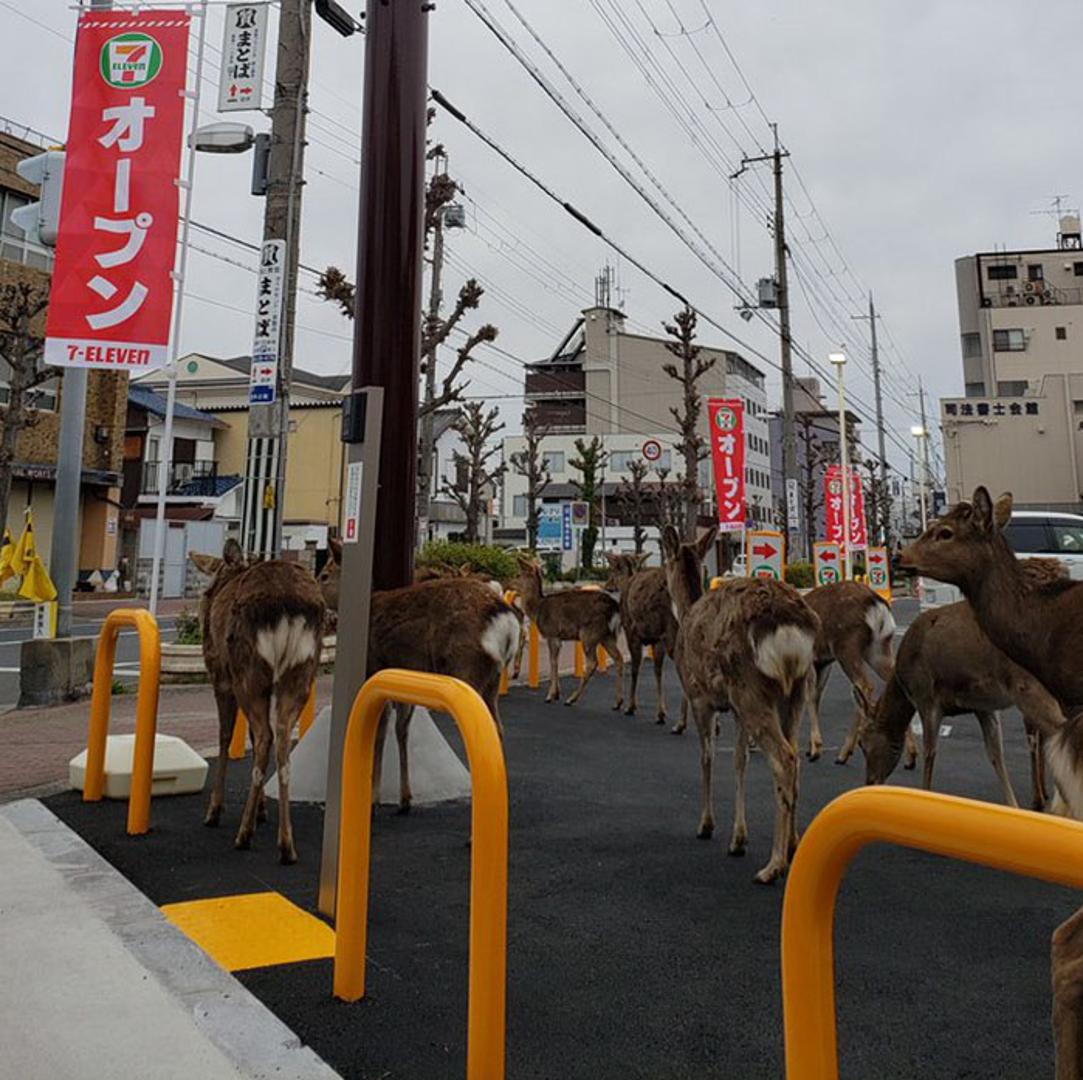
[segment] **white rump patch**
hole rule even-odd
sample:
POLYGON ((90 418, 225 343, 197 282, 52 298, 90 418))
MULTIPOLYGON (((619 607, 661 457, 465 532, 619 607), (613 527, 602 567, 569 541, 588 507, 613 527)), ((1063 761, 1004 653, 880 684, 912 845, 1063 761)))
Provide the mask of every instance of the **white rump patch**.
POLYGON ((877 603, 871 605, 866 614, 866 621, 873 635, 874 642, 882 642, 891 640, 894 636, 896 631, 896 624, 889 607, 885 604, 877 603))
POLYGON ((504 589, 500 582, 494 579, 492 579, 487 582, 488 587, 498 596, 502 598, 504 594, 504 589))
POLYGON ((316 635, 307 624, 303 616, 298 615, 291 618, 283 616, 275 627, 262 629, 257 633, 256 648, 258 653, 271 669, 276 680, 292 668, 303 663, 316 656, 318 646, 316 635))
POLYGON ((1051 812, 1083 821, 1083 777, 1078 770, 1079 766, 1074 752, 1067 742, 1073 725, 1067 724, 1045 741, 1046 758, 1057 785, 1057 795, 1051 812))
POLYGON ((795 683, 804 678, 813 664, 815 637, 808 629, 794 625, 782 625, 761 639, 758 644, 749 636, 756 666, 762 673, 780 683, 785 693, 789 693, 795 683))
POLYGON ((619 632, 621 623, 619 610, 615 610, 611 616, 608 624, 611 632, 614 636, 619 632))
POLYGON ((520 630, 520 623, 515 614, 509 611, 504 611, 497 614, 489 623, 483 632, 480 641, 481 647, 501 668, 511 664, 518 650, 520 630))

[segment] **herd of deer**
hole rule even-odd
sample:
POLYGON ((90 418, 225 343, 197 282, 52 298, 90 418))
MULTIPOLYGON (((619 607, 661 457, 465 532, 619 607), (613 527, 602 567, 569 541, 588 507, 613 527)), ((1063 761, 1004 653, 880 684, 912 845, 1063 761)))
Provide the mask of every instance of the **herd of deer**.
MULTIPOLYGON (((859 744, 865 753, 867 783, 884 783, 906 750, 906 768, 916 767, 917 751, 910 728, 915 712, 922 720, 924 787, 931 787, 941 718, 973 712, 980 723, 986 750, 1009 805, 1018 805, 1004 764, 999 709, 1017 705, 1024 718, 1030 750, 1034 809, 1046 807, 1045 761, 1055 782, 1053 810, 1083 819, 1083 583, 1072 583, 1056 560, 1016 560, 1003 537, 1012 497, 993 502, 981 487, 970 502, 957 505, 903 552, 904 566, 959 587, 966 600, 919 615, 893 656, 896 629, 889 605, 863 585, 846 581, 805 594, 775 580, 736 578, 705 592, 703 564, 716 530, 686 543, 670 525, 662 531, 663 567, 647 568, 641 555, 610 555, 609 592, 582 588, 545 594, 539 562, 520 557, 519 607, 504 601, 499 584, 466 572, 427 579, 373 596, 367 673, 392 665, 457 677, 478 690, 502 734, 497 700, 501 671, 520 659, 524 614, 547 642, 550 660, 547 702, 560 699, 559 659, 563 642, 580 641, 588 662, 568 705, 579 699, 596 670, 599 645, 617 660, 615 709, 624 707, 623 661, 617 637, 623 631, 632 664, 626 714, 635 714, 643 646, 651 646, 657 685, 657 723, 666 723, 663 675, 665 656, 673 658, 683 692, 682 716, 672 732, 683 733, 690 710, 699 735, 702 789, 699 837, 713 834, 712 769, 719 714, 732 711, 735 721, 735 812, 729 852, 741 856, 746 848, 745 772, 752 747, 761 750, 773 773, 776 809, 772 853, 755 880, 768 883, 784 874, 797 844, 798 738, 802 713, 810 711, 809 760, 821 756, 820 704, 831 665, 837 661, 851 682, 856 711, 837 761, 844 764, 859 744), (885 682, 877 698, 873 673, 885 682)), ((235 844, 245 848, 265 814, 263 787, 273 744, 279 779, 279 852, 284 863, 297 859, 288 814, 290 736, 316 674, 325 619, 339 604, 339 548, 316 580, 294 563, 245 561, 237 544, 229 542, 221 559, 192 556, 210 579, 201 604, 204 651, 219 710, 221 751, 205 823, 217 825, 222 811, 226 763, 238 707, 249 717, 253 754, 252 782, 235 844)), ((1054 932, 1053 957, 1058 1080, 1083 1079, 1083 908, 1054 932)), ((402 811, 411 804, 407 744, 410 708, 398 713, 402 811)))

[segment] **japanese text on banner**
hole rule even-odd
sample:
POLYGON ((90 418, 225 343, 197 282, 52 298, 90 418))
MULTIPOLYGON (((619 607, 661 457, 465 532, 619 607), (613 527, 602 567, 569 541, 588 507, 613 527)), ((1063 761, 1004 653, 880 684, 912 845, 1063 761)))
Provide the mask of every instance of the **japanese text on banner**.
POLYGON ((177 184, 184 119, 189 17, 184 11, 88 12, 80 17, 76 45, 73 91, 59 230, 46 331, 45 362, 56 366, 146 370, 166 364, 174 293, 172 274, 177 238, 179 191, 177 184))
MULTIPOLYGON (((840 544, 844 549, 843 482, 841 466, 833 465, 825 472, 825 518, 826 540, 840 544)), ((850 550, 863 550, 868 544, 863 494, 860 476, 851 467, 849 471, 850 487, 850 550)))
POLYGON ((744 472, 744 402, 740 399, 713 399, 708 399, 708 413, 712 462, 718 506, 719 527, 721 531, 739 531, 745 529, 746 511, 744 472))
POLYGON ((235 3, 226 6, 224 35, 222 51, 222 64, 220 72, 218 112, 256 110, 261 109, 268 3, 235 3))

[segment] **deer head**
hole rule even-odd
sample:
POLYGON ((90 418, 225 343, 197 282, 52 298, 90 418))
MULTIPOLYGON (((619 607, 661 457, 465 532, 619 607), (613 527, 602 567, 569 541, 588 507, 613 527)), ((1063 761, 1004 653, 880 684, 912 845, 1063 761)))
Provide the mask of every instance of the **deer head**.
POLYGON ((1003 494, 994 504, 986 488, 979 485, 970 502, 961 502, 926 529, 924 533, 901 552, 901 564, 922 574, 960 587, 965 590, 983 574, 994 554, 1010 553, 1001 531, 1011 517, 1012 497, 1010 493, 1003 494))
POLYGON ((206 597, 216 592, 228 581, 244 570, 248 564, 242 549, 236 540, 230 538, 224 545, 222 558, 194 552, 189 553, 189 557, 197 569, 211 579, 203 592, 206 597))
POLYGON ((337 612, 339 603, 339 589, 341 573, 342 544, 340 540, 329 538, 329 558, 317 577, 317 581, 327 607, 330 611, 337 612))
POLYGON ((610 568, 608 577, 603 587, 607 591, 615 590, 619 591, 625 588, 633 576, 644 567, 649 557, 648 553, 630 554, 625 554, 606 552, 605 556, 610 568))
POLYGON ((703 594, 702 562, 716 539, 718 529, 716 525, 692 543, 682 542, 675 526, 666 525, 662 534, 662 546, 667 584, 677 619, 703 594))
POLYGON ((872 699, 861 687, 853 686, 853 696, 862 714, 858 738, 866 763, 866 785, 884 784, 896 768, 904 748, 906 729, 909 723, 912 709, 907 705, 902 724, 894 723, 889 715, 888 694, 882 694, 879 699, 872 699))

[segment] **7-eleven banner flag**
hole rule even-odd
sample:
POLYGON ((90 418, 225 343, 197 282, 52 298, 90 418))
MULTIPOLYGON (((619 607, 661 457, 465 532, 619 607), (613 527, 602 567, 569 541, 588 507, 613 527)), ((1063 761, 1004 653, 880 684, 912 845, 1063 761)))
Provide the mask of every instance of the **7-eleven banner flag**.
POLYGON ((142 11, 84 11, 78 22, 72 100, 56 256, 46 330, 45 363, 59 366, 141 371, 166 364, 173 303, 173 278, 179 207, 178 177, 183 133, 190 16, 184 11, 157 10, 142 11))
MULTIPOLYGON (((827 540, 839 544, 844 549, 843 479, 841 466, 833 465, 825 471, 825 527, 827 540)), ((864 550, 868 543, 863 494, 860 477, 851 466, 849 470, 850 502, 850 550, 864 550)))
POLYGON ((744 402, 740 399, 711 399, 707 401, 712 462, 717 496, 719 527, 720 531, 740 531, 746 527, 746 507, 744 473, 744 402))

